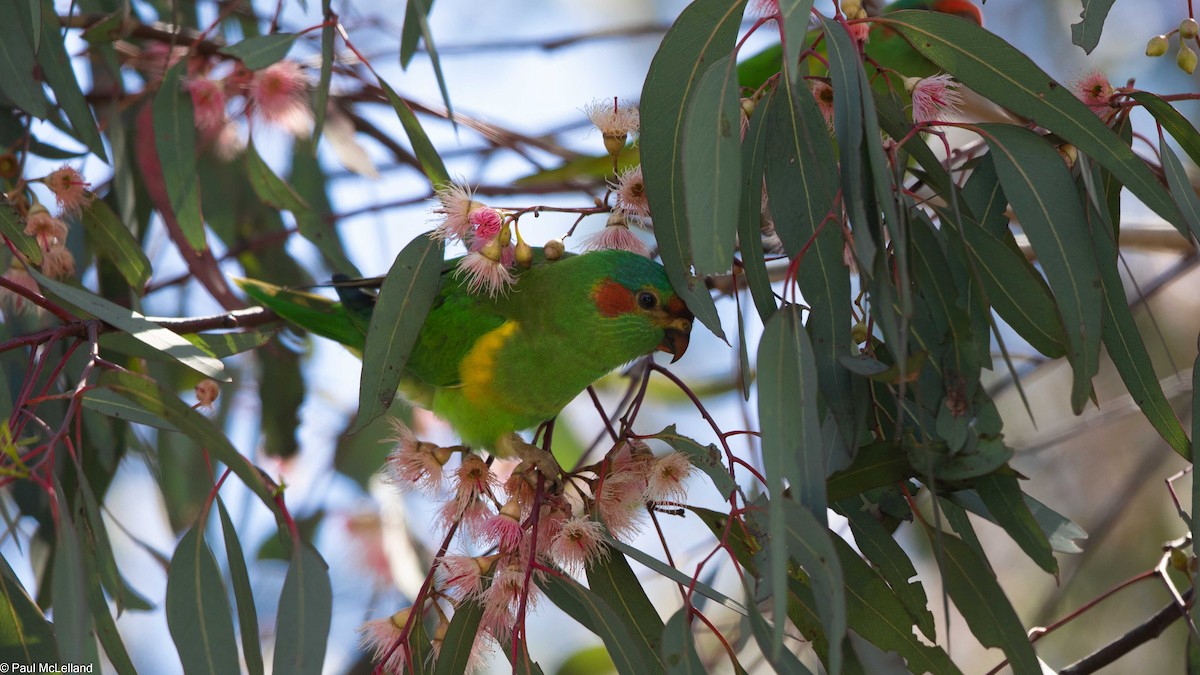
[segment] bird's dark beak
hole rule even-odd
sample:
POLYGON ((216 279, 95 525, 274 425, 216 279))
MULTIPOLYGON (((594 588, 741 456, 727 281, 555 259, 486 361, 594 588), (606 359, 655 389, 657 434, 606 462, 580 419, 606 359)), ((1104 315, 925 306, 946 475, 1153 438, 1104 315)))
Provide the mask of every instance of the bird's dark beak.
POLYGON ((674 297, 665 305, 666 315, 666 320, 663 324, 664 332, 663 340, 657 346, 658 350, 673 354, 672 363, 678 361, 687 350, 694 316, 679 297, 674 297))
POLYGON ((688 347, 691 324, 689 320, 685 328, 667 328, 663 339, 657 346, 658 350, 673 354, 672 363, 678 361, 686 351, 688 347))

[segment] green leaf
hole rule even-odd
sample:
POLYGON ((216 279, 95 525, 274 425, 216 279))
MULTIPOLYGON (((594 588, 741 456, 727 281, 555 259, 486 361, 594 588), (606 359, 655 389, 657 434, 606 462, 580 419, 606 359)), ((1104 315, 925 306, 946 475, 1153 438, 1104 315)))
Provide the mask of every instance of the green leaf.
POLYGON ((50 663, 59 661, 58 652, 52 627, 20 582, 4 557, 0 555, 0 660, 7 662, 36 663, 41 662, 50 663))
POLYGON ((711 64, 731 54, 746 0, 697 0, 685 9, 666 34, 651 64, 644 83, 640 106, 641 128, 640 145, 647 195, 651 205, 659 251, 672 285, 700 321, 719 337, 725 338, 715 306, 707 290, 696 284, 689 271, 691 261, 684 179, 684 134, 685 120, 703 73, 711 64))
POLYGON ((869 490, 901 482, 913 476, 915 472, 895 443, 885 441, 868 444, 860 447, 851 465, 830 475, 827 481, 827 500, 832 503, 861 494, 869 490))
POLYGON ((659 650, 663 624, 654 605, 648 597, 641 583, 623 555, 606 546, 605 553, 598 557, 587 569, 588 586, 594 593, 616 610, 634 636, 644 642, 647 649, 653 653, 659 650))
POLYGON ((406 70, 417 50, 422 33, 420 13, 426 17, 432 8, 433 0, 407 0, 404 21, 402 28, 399 58, 401 67, 406 70))
POLYGON ((54 613, 54 632, 59 648, 59 655, 64 661, 72 663, 90 663, 95 644, 92 634, 87 588, 89 584, 84 575, 82 555, 78 534, 71 516, 70 502, 64 495, 60 486, 56 485, 56 494, 59 504, 53 561, 52 590, 54 613))
POLYGON ((203 218, 201 214, 196 159, 196 143, 193 106, 191 98, 181 86, 188 62, 184 58, 166 72, 153 102, 153 126, 155 133, 155 145, 160 162, 170 206, 188 243, 195 252, 207 250, 203 218))
POLYGON ((1041 529, 1024 499, 1024 495, 1015 476, 996 473, 974 479, 973 485, 995 520, 1036 564, 1050 574, 1058 575, 1058 564, 1053 555, 1049 540, 1041 529))
POLYGON ((200 674, 217 675, 240 672, 232 618, 226 592, 215 558, 203 539, 203 521, 186 533, 175 550, 168 573, 166 593, 166 617, 170 633, 177 647, 184 672, 188 675, 200 674))
POLYGON ((306 543, 297 540, 280 595, 272 672, 319 675, 323 670, 331 620, 332 590, 327 565, 318 552, 306 543))
POLYGON ((1083 10, 1080 15, 1081 21, 1071 25, 1072 42, 1083 49, 1089 55, 1098 44, 1106 18, 1115 0, 1083 0, 1083 10))
MULTIPOLYGON (((903 606, 908 616, 922 633, 931 640, 936 640, 934 617, 928 606, 928 599, 920 580, 913 580, 917 573, 912 562, 901 546, 892 535, 862 504, 862 499, 850 499, 838 505, 848 520, 857 546, 862 553, 874 566, 876 572, 886 581, 895 597, 903 606)), ((844 562, 843 569, 849 569, 852 564, 844 562)))
POLYGON ((1179 158, 1166 141, 1162 140, 1159 145, 1160 155, 1162 159, 1163 169, 1171 192, 1181 210, 1184 220, 1188 224, 1193 237, 1200 237, 1200 201, 1183 165, 1179 158))
POLYGON ((67 303, 127 333, 149 346, 170 356, 184 365, 207 377, 226 382, 231 381, 224 368, 223 364, 181 336, 148 320, 139 313, 112 303, 85 290, 52 280, 33 270, 29 270, 41 286, 67 303))
POLYGON ((433 39, 433 35, 426 18, 431 10, 433 0, 412 0, 420 5, 417 11, 406 16, 406 21, 409 15, 415 19, 431 63, 441 96, 446 108, 448 120, 454 125, 454 113, 444 75, 441 67, 440 58, 433 39))
POLYGON ((234 279, 235 283, 254 299, 284 318, 300 327, 361 352, 365 336, 348 318, 340 303, 311 293, 289 289, 253 279, 234 279))
POLYGON ((783 51, 782 66, 784 77, 789 83, 804 82, 797 77, 800 57, 805 48, 813 3, 813 0, 782 0, 777 3, 779 12, 779 18, 781 25, 781 39, 783 51))
POLYGON ((139 293, 151 276, 151 264, 135 237, 111 209, 106 202, 96 199, 86 208, 82 210, 81 218, 85 231, 97 254, 107 258, 116 268, 129 285, 139 293))
MULTIPOLYGON (((761 428, 762 454, 768 489, 772 497, 768 505, 767 527, 773 546, 768 547, 770 588, 774 589, 774 616, 781 617, 786 614, 787 595, 779 591, 786 585, 787 549, 779 544, 785 541, 786 520, 784 488, 785 478, 790 484, 792 498, 796 499, 824 522, 826 504, 825 481, 825 458, 821 438, 814 364, 811 344, 800 320, 800 307, 789 304, 773 314, 766 324, 758 347, 757 366, 759 376, 758 409, 761 428)), ((784 622, 776 620, 772 656, 777 657, 782 645, 784 622)))
POLYGON ((1037 674, 1043 672, 1019 618, 986 562, 978 556, 974 550, 960 539, 945 533, 938 533, 925 529, 932 546, 941 547, 942 553, 937 559, 946 590, 962 614, 973 634, 984 646, 1001 648, 1009 660, 1014 672, 1020 674, 1037 674))
POLYGON ((738 488, 731 476, 729 468, 723 463, 720 450, 713 444, 702 446, 694 440, 678 434, 675 425, 671 425, 651 437, 667 442, 675 450, 685 454, 688 458, 692 465, 702 470, 711 480, 724 499, 728 499, 738 488))
POLYGON ((298 216, 307 212, 311 209, 302 197, 288 184, 276 175, 261 157, 256 150, 253 143, 248 143, 245 152, 245 158, 247 174, 252 187, 263 203, 276 209, 287 210, 298 216))
MULTIPOLYGON (((479 599, 471 599, 457 606, 444 637, 437 661, 434 675, 454 675, 467 672, 470 658, 474 650, 475 641, 483 614, 483 607, 479 599)), ((512 643, 506 643, 503 648, 507 653, 512 643)))
MULTIPOLYGON (((97 123, 92 114, 92 110, 84 96, 77 79, 70 54, 66 50, 59 19, 52 2, 40 2, 41 47, 38 51, 38 62, 41 68, 41 73, 54 92, 57 105, 65 114, 77 138, 93 153, 103 161, 108 161, 97 123)), ((40 9, 33 9, 35 14, 40 9)))
POLYGON ((843 540, 835 536, 833 540, 843 569, 849 625, 852 630, 882 649, 897 652, 906 659, 912 672, 929 672, 938 675, 954 675, 960 672, 942 648, 928 644, 913 632, 913 622, 904 605, 880 575, 843 540))
POLYGON ((900 11, 875 19, 880 23, 901 33, 919 52, 967 86, 1017 114, 1031 119, 1074 145, 1083 153, 1097 161, 1110 171, 1136 196, 1167 221, 1181 228, 1179 213, 1166 191, 1139 157, 1067 88, 1053 80, 1027 57, 999 37, 972 23, 943 13, 923 11, 900 11))
POLYGON ((991 149, 1001 183, 1025 232, 1033 246, 1060 307, 1070 349, 1067 355, 1075 374, 1071 400, 1073 411, 1079 415, 1092 393, 1091 379, 1099 369, 1099 346, 1101 334, 1102 295, 1100 273, 1091 243, 1093 236, 1072 180, 1056 151, 1035 134, 1023 128, 1011 125, 989 124, 980 126, 991 149))
MULTIPOLYGON (((1102 281, 1104 304, 1102 331, 1103 344, 1130 394, 1150 423, 1168 444, 1185 459, 1189 457, 1190 442, 1170 402, 1163 391, 1152 361, 1125 295, 1125 289, 1117 266, 1119 250, 1113 227, 1107 216, 1089 200, 1085 207, 1092 221, 1093 241, 1102 281)), ((1200 234, 1200 203, 1177 158, 1166 143, 1162 143, 1160 150, 1167 178, 1183 209, 1186 219, 1197 217, 1196 232, 1200 234)))
MULTIPOLYGON (((609 539, 607 544, 655 572, 681 585, 694 588, 695 592, 722 605, 728 609, 744 616, 748 615, 748 610, 740 603, 704 583, 634 547, 614 539, 609 539)), ((712 514, 716 513, 693 507, 689 507, 699 515, 703 513, 712 514)), ((714 535, 720 538, 722 532, 714 530, 714 535)))
POLYGON ((204 448, 218 461, 224 463, 271 511, 282 524, 283 516, 273 494, 258 469, 237 451, 221 431, 214 425, 213 421, 194 410, 172 393, 166 391, 153 380, 136 374, 111 371, 106 371, 100 375, 96 384, 113 390, 141 407, 150 414, 161 417, 204 448))
POLYGON ((12 242, 21 253, 35 265, 40 265, 42 261, 42 252, 34 238, 24 234, 25 223, 20 215, 6 197, 0 196, 0 234, 12 242))
POLYGON ((683 130, 683 175, 686 213, 688 224, 692 258, 697 275, 724 273, 730 269, 732 252, 736 237, 737 214, 740 195, 741 150, 740 145, 740 126, 741 110, 736 79, 735 60, 729 55, 716 61, 701 75, 689 107, 683 130))
POLYGON ((432 144, 411 109, 381 77, 378 82, 396 113, 407 135, 423 171, 434 189, 451 183, 451 179, 436 149, 432 144))
POLYGON ((751 117, 746 135, 742 144, 741 196, 738 213, 738 240, 745 277, 749 286, 752 298, 760 318, 764 323, 776 311, 777 307, 765 261, 765 255, 762 239, 762 192, 766 163, 768 134, 767 113, 770 99, 764 99, 759 105, 757 112, 751 117))
MULTIPOLYGON (((98 583, 89 583, 87 589, 88 599, 96 635, 115 671, 122 675, 136 675, 137 671, 122 640, 113 618, 109 611, 108 601, 104 593, 104 586, 98 583)), ((86 579, 96 579, 100 573, 96 570, 97 560, 91 556, 98 551, 91 550, 85 552, 83 559, 86 579)))
POLYGON ((179 431, 174 426, 165 420, 146 411, 129 400, 110 390, 99 388, 93 388, 85 392, 82 399, 82 405, 86 408, 90 409, 110 417, 169 431, 179 431))
POLYGON ((537 580, 538 585, 552 602, 569 616, 600 637, 608 649, 618 672, 622 675, 639 675, 663 672, 663 666, 654 652, 648 650, 643 641, 635 639, 614 609, 589 590, 568 577, 555 574, 549 574, 537 580))
POLYGON ((1189 155, 1194 163, 1200 165, 1200 135, 1193 124, 1168 102, 1149 92, 1131 92, 1129 96, 1145 107, 1147 111, 1151 113, 1159 124, 1179 143, 1181 148, 1189 155))
POLYGON ((218 51, 223 54, 239 59, 248 69, 257 71, 267 67, 283 59, 291 49, 299 34, 287 33, 275 33, 266 35, 250 37, 235 44, 222 47, 218 51))
POLYGON ((789 305, 776 312, 766 324, 759 345, 757 360, 759 383, 758 410, 761 422, 763 458, 771 493, 775 497, 782 496, 783 478, 788 480, 793 498, 806 507, 821 522, 825 521, 826 499, 825 479, 826 475, 825 459, 820 430, 821 425, 812 345, 800 319, 800 306, 789 305))
POLYGON ((375 307, 372 312, 363 355, 363 365, 360 382, 359 414, 351 433, 360 430, 387 410, 395 396, 406 362, 439 288, 443 263, 443 243, 426 235, 420 235, 407 245, 397 256, 382 284, 375 307))
POLYGON ((762 615, 754 603, 750 603, 749 621, 752 633, 764 658, 770 663, 777 673, 787 673, 793 675, 811 675, 811 671, 788 649, 772 650, 772 640, 773 628, 762 615))
POLYGON ((315 154, 326 119, 329 93, 332 76, 332 69, 335 58, 335 21, 332 9, 332 0, 322 0, 322 15, 324 22, 321 34, 321 63, 318 81, 314 94, 314 128, 311 146, 315 154))
POLYGON ((662 632, 661 658, 669 675, 702 675, 708 672, 698 655, 689 620, 690 616, 689 608, 685 606, 676 612, 667 622, 662 632))
POLYGON ((254 597, 242 547, 235 528, 221 499, 218 495, 216 502, 220 519, 230 579, 237 610, 243 658, 247 671, 250 675, 263 675, 264 665, 259 635, 259 625, 254 597))
POLYGON ((34 50, 22 21, 15 20, 11 11, 6 21, 0 21, 0 91, 20 109, 40 119, 45 119, 47 114, 47 104, 40 79, 37 75, 34 50))
POLYGON ((301 235, 313 243, 323 254, 330 268, 353 278, 364 276, 347 256, 339 233, 333 222, 333 211, 327 190, 330 182, 308 139, 298 139, 294 145, 291 169, 287 182, 310 207, 306 212, 296 213, 296 223, 301 235))
POLYGON ((841 672, 843 639, 847 628, 847 611, 842 568, 832 540, 839 537, 832 537, 822 521, 812 515, 810 511, 789 499, 780 496, 774 498, 784 502, 786 541, 772 540, 775 547, 784 542, 788 555, 807 572, 824 632, 829 642, 829 652, 823 659, 830 674, 836 675, 841 672))

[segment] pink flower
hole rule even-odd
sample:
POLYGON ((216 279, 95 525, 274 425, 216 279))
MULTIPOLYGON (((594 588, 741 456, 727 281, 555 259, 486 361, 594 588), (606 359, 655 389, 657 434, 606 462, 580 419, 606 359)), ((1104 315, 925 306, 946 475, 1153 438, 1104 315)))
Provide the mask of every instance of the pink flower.
POLYGON ((624 215, 618 210, 613 212, 610 216, 607 225, 600 231, 591 235, 584 240, 582 247, 585 251, 590 251, 614 249, 629 251, 649 258, 650 251, 646 245, 625 223, 624 215))
POLYGON ((552 542, 551 554, 563 568, 571 571, 580 572, 587 568, 595 561, 608 555, 608 550, 603 541, 603 527, 599 522, 579 516, 575 516, 562 522, 561 527, 552 542))
POLYGON ((644 496, 647 501, 673 501, 686 499, 686 488, 685 481, 695 469, 684 453, 672 452, 661 457, 657 458, 651 466, 647 481, 647 485, 644 496))
POLYGON ((619 103, 617 98, 610 100, 596 100, 585 106, 584 112, 595 127, 600 130, 605 148, 612 157, 617 157, 626 144, 629 134, 638 132, 640 120, 638 108, 629 102, 619 103))
POLYGON ((779 0, 754 0, 750 3, 748 13, 752 16, 763 18, 776 16, 780 13, 779 4, 779 0))
POLYGON ((248 96, 255 112, 268 122, 278 125, 297 136, 309 133, 312 127, 313 118, 307 95, 310 82, 298 62, 283 60, 256 72, 249 87, 248 96))
POLYGON ((406 651, 403 645, 397 644, 401 637, 404 626, 408 619, 411 608, 400 611, 389 617, 369 621, 359 626, 360 644, 363 649, 371 652, 373 660, 379 663, 383 670, 390 673, 405 673, 406 651))
MULTIPOLYGON (((520 562, 510 557, 508 561, 496 567, 491 584, 481 595, 484 607, 484 612, 480 626, 498 638, 508 635, 516 619, 515 615, 525 591, 526 567, 520 562)), ((531 592, 526 599, 526 608, 531 609, 536 603, 536 595, 531 592)), ((533 588, 532 578, 529 586, 533 588)))
POLYGON ((1105 74, 1099 71, 1094 71, 1073 83, 1072 88, 1076 96, 1097 115, 1104 116, 1114 111, 1110 104, 1111 99, 1116 93, 1105 74))
POLYGON ((93 200, 93 196, 88 190, 90 184, 84 180, 79 171, 72 167, 64 165, 43 179, 44 184, 52 191, 60 208, 64 214, 76 215, 93 200))
POLYGON ((648 200, 646 195, 641 164, 627 170, 620 175, 615 187, 616 195, 615 201, 617 208, 621 209, 627 216, 632 216, 640 220, 648 218, 650 214, 648 200))
POLYGON ((520 503, 515 499, 511 499, 501 508, 500 512, 490 518, 485 526, 483 538, 488 542, 496 544, 500 552, 508 552, 514 550, 520 544, 523 533, 520 519, 521 515, 520 503))
POLYGON ((508 266, 503 261, 503 250, 496 253, 498 259, 494 259, 483 251, 472 251, 459 262, 455 272, 456 276, 461 275, 466 277, 469 292, 473 293, 484 292, 492 298, 506 294, 508 290, 516 281, 508 266))
POLYGON ((443 586, 442 590, 460 600, 464 600, 478 595, 482 589, 483 575, 490 570, 497 556, 484 557, 459 556, 446 556, 438 559, 438 568, 443 586))
POLYGON ((596 509, 600 518, 615 538, 626 539, 636 534, 641 528, 645 510, 644 492, 646 487, 646 480, 632 471, 610 473, 606 475, 595 496, 596 509))
POLYGON ((467 186, 452 183, 438 188, 435 195, 440 204, 433 212, 443 217, 436 227, 433 237, 448 240, 463 240, 471 233, 473 226, 471 219, 472 212, 487 206, 473 199, 473 191, 467 186))
POLYGON ((186 86, 190 94, 193 103, 195 127, 206 136, 220 129, 226 120, 226 99, 223 84, 205 77, 199 77, 187 80, 186 86))
POLYGON ((629 133, 635 133, 639 130, 640 118, 637 106, 629 101, 619 102, 615 99, 594 100, 583 108, 585 114, 595 127, 605 136, 620 136, 623 140, 629 133))
POLYGON ((68 230, 66 223, 59 219, 51 216, 45 208, 40 205, 34 205, 30 210, 27 217, 24 233, 29 236, 34 237, 40 248, 46 253, 53 247, 62 245, 65 241, 68 230))
POLYGON ((43 273, 50 277, 57 279, 63 279, 75 275, 75 260, 70 251, 60 244, 52 247, 44 253, 41 268, 43 273))
POLYGON ((503 226, 503 218, 498 211, 490 207, 485 206, 472 210, 468 217, 469 221, 474 228, 474 237, 480 240, 489 241, 501 233, 503 226))
MULTIPOLYGON (((14 261, 13 266, 0 275, 9 282, 33 293, 39 293, 40 289, 37 283, 20 262, 14 261)), ((36 305, 32 305, 25 296, 0 286, 0 306, 11 319, 13 314, 21 312, 28 308, 36 309, 36 305)))
POLYGON ((430 492, 436 492, 443 484, 443 468, 454 450, 436 446, 432 444, 419 441, 410 429, 397 419, 389 418, 393 428, 393 436, 386 440, 396 443, 395 449, 388 457, 386 464, 389 483, 405 489, 417 488, 430 492))
POLYGON ((905 87, 910 91, 912 99, 912 115, 915 123, 936 123, 959 113, 964 100, 962 95, 956 88, 960 85, 949 75, 945 73, 924 78, 910 78, 905 80, 905 87))
POLYGON ((832 130, 834 125, 834 93, 831 85, 823 80, 810 80, 809 83, 810 90, 817 102, 818 108, 825 120, 828 127, 832 130))

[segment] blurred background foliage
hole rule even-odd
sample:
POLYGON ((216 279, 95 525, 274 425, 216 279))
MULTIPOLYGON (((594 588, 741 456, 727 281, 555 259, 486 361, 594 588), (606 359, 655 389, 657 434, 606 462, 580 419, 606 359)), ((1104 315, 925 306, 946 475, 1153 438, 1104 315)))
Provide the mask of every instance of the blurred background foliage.
MULTIPOLYGON (((772 3, 698 2, 155 2, 16 0, 0 29, 0 177, 4 318, 0 328, 4 554, 0 661, 95 662, 114 672, 237 672, 370 672, 356 628, 407 606, 420 591, 440 542, 434 503, 384 486, 377 473, 390 450, 386 418, 348 435, 358 407, 359 360, 341 347, 286 327, 235 290, 235 276, 305 287, 339 274, 383 274, 406 243, 427 230, 432 186, 450 175, 499 208, 552 207, 522 221, 522 233, 536 244, 578 227, 567 249, 605 227, 607 215, 576 216, 603 203, 614 165, 581 109, 596 99, 641 100, 642 135, 616 158, 621 170, 642 162, 654 220, 653 242, 678 283, 704 272, 689 298, 699 322, 689 357, 670 368, 688 388, 652 376, 635 431, 649 435, 672 424, 701 449, 720 442, 766 477, 734 471, 751 509, 737 510, 712 473, 695 474, 685 515, 657 514, 663 525, 622 547, 654 611, 604 597, 625 634, 582 616, 561 589, 528 620, 528 652, 545 672, 596 673, 637 663, 612 654, 621 636, 655 626, 650 643, 719 672, 843 668, 850 672, 987 671, 1007 658, 1029 673, 1028 630, 1071 618, 1034 645, 1043 665, 1062 669, 1145 623, 1191 587, 1190 501, 1189 464, 1197 319, 1196 196, 1190 185, 1200 151, 1194 78, 1175 65, 1181 38, 1171 35, 1165 57, 1145 57, 1148 39, 1177 29, 1189 3, 1087 2, 1092 22, 1077 31, 1081 2, 994 1, 982 7, 983 25, 1002 42, 919 16, 877 23, 867 52, 902 33, 925 45, 926 72, 910 72, 887 53, 871 57, 912 77, 947 71, 974 91, 954 121, 993 123, 985 144, 972 129, 942 125, 947 139, 914 130, 908 90, 861 67, 852 33, 837 23, 811 24, 806 3, 779 3, 787 20, 757 25, 772 3), (754 101, 748 132, 729 164, 730 128, 689 143, 676 132, 743 97, 754 101), (967 176, 1008 196, 976 214, 992 230, 971 256, 955 257, 979 204, 967 176), (49 179, 65 163, 91 186, 75 214, 49 179), (1096 114, 1073 99, 1093 72, 1112 82, 1112 105, 1096 114), (38 201, 70 227, 45 245, 27 231, 38 201), (840 285, 830 295, 811 290, 818 250, 840 285), (959 395, 937 364, 971 361, 959 395), (710 593, 683 594, 692 610, 678 615, 683 580, 695 574, 710 593), (197 384, 221 380, 218 399, 197 412, 197 384), (967 337, 944 341, 934 298, 953 295, 940 320, 967 337), (717 50, 700 59, 691 38, 712 29, 717 50), (733 221, 705 218, 729 195, 737 208, 733 221), (222 81, 220 116, 197 83, 222 81), (1004 42, 1064 86, 1047 86, 1004 42), (818 86, 832 86, 831 139, 818 86), (788 463, 793 457, 823 473, 810 481, 788 463), (740 536, 713 537, 729 519, 745 526, 740 536), (1118 240, 1097 238, 1097 223, 1120 227, 1118 240), (1029 219, 1040 202, 1051 215, 1040 230, 1029 219), (1085 282, 1078 304, 1067 300, 1070 279, 1085 282), (735 60, 713 67, 750 30, 735 60), (821 352, 823 329, 843 347, 821 352), (687 203, 708 189, 718 204, 687 203), (299 97, 270 98, 299 82, 299 97), (1019 168, 1034 176, 1017 195, 1019 168), (1074 235, 1051 251, 1051 233, 1074 235), (681 390, 703 400, 706 420, 681 390), (197 641, 201 623, 218 639, 197 641)), ((1166 672, 1200 669, 1190 622, 1164 622, 1166 629, 1113 667, 1166 672)), ((610 449, 592 400, 584 396, 561 415, 553 439, 562 464, 610 449)), ((397 405, 391 409, 432 442, 454 441, 440 421, 397 405)), ((618 411, 637 370, 597 383, 599 405, 618 411)), ((489 669, 510 671, 503 649, 493 649, 489 669)), ((821 0, 812 5, 828 22, 836 7, 821 0)))

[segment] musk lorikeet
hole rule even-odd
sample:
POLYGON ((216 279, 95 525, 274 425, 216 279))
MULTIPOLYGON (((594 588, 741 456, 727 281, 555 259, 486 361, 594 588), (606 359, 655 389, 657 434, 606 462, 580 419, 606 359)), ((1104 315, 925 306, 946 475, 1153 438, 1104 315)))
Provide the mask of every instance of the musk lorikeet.
MULTIPOLYGON (((883 25, 872 23, 868 41, 864 45, 865 54, 882 66, 900 73, 907 77, 926 77, 937 74, 940 70, 912 47, 899 33, 883 25)), ((978 8, 969 0, 899 0, 883 7, 881 14, 904 10, 925 10, 954 15, 982 26, 982 16, 978 8)))
MULTIPOLYGON (((399 391, 406 399, 446 420, 467 446, 487 449, 502 456, 515 454, 534 463, 553 482, 560 468, 545 453, 522 440, 516 432, 548 421, 591 384, 619 366, 656 350, 670 352, 677 360, 687 348, 693 316, 672 288, 662 265, 627 251, 603 250, 546 261, 538 250, 533 266, 520 272, 508 293, 495 297, 469 292, 467 280, 455 272, 457 260, 450 260, 443 271, 441 286, 405 366, 399 391)), ((335 282, 341 302, 248 279, 238 282, 248 294, 296 325, 339 342, 361 354, 375 296, 363 289, 380 284, 377 279, 335 282)))

